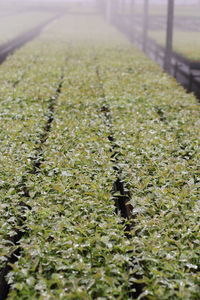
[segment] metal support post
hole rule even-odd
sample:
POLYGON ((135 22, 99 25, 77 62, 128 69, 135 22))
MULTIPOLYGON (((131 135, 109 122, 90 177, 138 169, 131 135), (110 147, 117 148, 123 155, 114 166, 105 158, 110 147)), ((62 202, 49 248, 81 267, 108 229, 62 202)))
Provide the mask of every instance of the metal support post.
POLYGON ((111 0, 107 0, 106 3, 106 20, 110 23, 112 18, 111 13, 111 0))
POLYGON ((167 26, 166 43, 165 55, 164 64, 164 68, 167 72, 171 73, 171 63, 173 48, 173 36, 174 18, 174 0, 168 0, 168 9, 167 22, 167 26))
POLYGON ((131 0, 130 7, 130 16, 131 20, 130 18, 131 30, 131 39, 134 43, 135 37, 135 25, 136 27, 135 18, 135 0, 131 0))
POLYGON ((148 33, 149 17, 149 0, 144 0, 144 4, 143 21, 143 43, 142 48, 143 46, 143 51, 146 52, 147 45, 148 33))

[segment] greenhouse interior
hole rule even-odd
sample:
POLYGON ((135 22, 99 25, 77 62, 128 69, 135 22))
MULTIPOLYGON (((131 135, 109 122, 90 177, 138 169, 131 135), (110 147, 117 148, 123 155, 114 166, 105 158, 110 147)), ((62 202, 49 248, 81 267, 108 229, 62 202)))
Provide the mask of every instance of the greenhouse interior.
POLYGON ((0 215, 0 300, 131 300, 200 300, 200 92, 200 0, 0 0, 0 215))

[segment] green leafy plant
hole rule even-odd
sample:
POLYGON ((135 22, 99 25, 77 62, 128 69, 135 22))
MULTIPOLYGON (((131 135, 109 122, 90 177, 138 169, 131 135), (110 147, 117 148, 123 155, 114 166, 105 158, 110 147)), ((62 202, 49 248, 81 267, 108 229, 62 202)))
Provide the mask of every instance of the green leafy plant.
POLYGON ((2 118, 0 138, 2 142, 1 153, 2 170, 1 191, 1 247, 1 268, 5 265, 7 258, 18 246, 10 240, 18 230, 23 231, 23 235, 19 242, 20 252, 7 277, 10 287, 9 299, 144 299, 199 299, 199 202, 198 198, 199 180, 199 142, 197 138, 199 133, 199 108, 193 95, 187 93, 171 78, 140 52, 132 47, 115 29, 106 24, 100 17, 69 17, 61 19, 47 30, 37 39, 16 53, 1 68, 1 75, 5 71, 6 81, 1 77, 1 104, 0 113, 2 118), (112 129, 120 154, 118 161, 126 187, 130 192, 133 218, 129 240, 124 233, 125 225, 115 208, 111 193, 116 177, 109 138, 111 127, 107 124, 102 112, 102 105, 107 102, 112 118, 112 129), (8 66, 13 65, 13 70, 17 69, 19 60, 27 71, 11 93, 11 88, 15 79, 7 70, 8 66), (58 93, 56 91, 62 70, 63 74, 63 85, 53 110, 50 110, 51 99, 58 93), (45 140, 41 141, 48 120, 53 114, 53 119, 45 140), (21 192, 20 183, 24 180, 29 193, 28 197, 21 192), (32 172, 34 156, 40 161, 37 171, 32 172), (21 209, 20 202, 25 202, 29 209, 21 209), (55 34, 58 38, 56 45, 54 41, 55 34), (100 74, 100 81, 97 75, 97 68, 100 74), (35 56, 29 59, 35 50, 35 56))

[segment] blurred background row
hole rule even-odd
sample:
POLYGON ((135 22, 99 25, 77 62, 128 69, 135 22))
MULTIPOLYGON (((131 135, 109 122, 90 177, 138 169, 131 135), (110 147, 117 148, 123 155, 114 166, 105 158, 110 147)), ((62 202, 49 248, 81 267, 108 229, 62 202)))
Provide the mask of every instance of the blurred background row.
POLYGON ((128 38, 151 58, 158 63, 169 73, 175 77, 188 91, 193 91, 199 98, 200 94, 200 0, 102 0, 97 0, 99 9, 106 19, 115 26, 122 32, 127 35, 128 38))
MULTIPOLYGON (((22 26, 24 18, 27 18, 26 12, 44 11, 53 11, 65 9, 66 13, 78 12, 79 7, 81 6, 81 12, 83 12, 83 7, 86 7, 85 12, 98 12, 94 10, 100 11, 110 20, 122 25, 131 31, 135 40, 138 40, 142 38, 144 27, 144 22, 146 25, 148 38, 154 40, 161 46, 165 46, 166 40, 166 33, 168 5, 168 0, 78 0, 60 0, 56 1, 50 0, 0 0, 0 36, 6 36, 2 33, 7 27, 7 31, 13 31, 17 31, 16 27, 22 26), (69 9, 73 4, 73 8, 69 9), (18 14, 18 18, 14 17, 18 14)), ((192 60, 200 60, 200 0, 169 0, 174 3, 173 42, 173 50, 192 60)))
POLYGON ((60 13, 69 14, 100 14, 109 22, 129 38, 129 40, 140 48, 151 58, 161 65, 165 70, 171 74, 189 90, 194 92, 200 95, 200 0, 56 0, 0 0, 0 46, 5 44, 21 34, 33 28, 38 24, 60 13))
MULTIPOLYGON (((110 18, 112 18, 116 21, 125 23, 126 26, 135 33, 135 38, 138 39, 142 36, 143 24, 146 23, 148 37, 154 40, 160 45, 164 46, 166 42, 167 16, 168 16, 168 0, 114 0, 116 1, 98 0, 100 8, 101 10, 105 4, 109 5, 108 2, 110 2, 110 12, 108 12, 109 8, 107 8, 107 14, 111 14, 110 18)), ((173 35, 173 49, 178 52, 193 60, 200 60, 200 0, 169 0, 174 3, 174 12, 173 35)))

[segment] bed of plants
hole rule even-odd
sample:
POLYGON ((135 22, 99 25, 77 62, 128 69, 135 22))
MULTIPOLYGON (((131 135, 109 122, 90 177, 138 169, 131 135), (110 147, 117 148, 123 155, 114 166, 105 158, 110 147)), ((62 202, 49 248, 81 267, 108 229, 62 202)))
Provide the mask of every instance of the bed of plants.
POLYGON ((135 49, 119 34, 99 17, 67 17, 51 26, 40 38, 23 48, 2 66, 0 75, 1 87, 1 148, 2 178, 0 191, 1 195, 1 268, 5 265, 9 255, 17 248, 21 248, 17 259, 6 278, 11 286, 8 299, 177 299, 198 299, 200 281, 199 246, 199 202, 198 198, 199 178, 198 170, 199 164, 198 138, 199 130, 199 107, 195 98, 187 93, 172 79, 135 49), (129 240, 124 231, 125 225, 115 207, 113 189, 113 185, 119 175, 131 195, 132 216, 129 240), (23 232, 19 245, 10 243, 17 231, 23 232), (12 65, 13 71, 20 68, 18 79, 6 70, 12 65), (115 141, 117 160, 113 158, 113 137, 115 141), (29 195, 21 191, 22 181, 29 195), (56 34, 58 43, 53 43, 56 34), (40 163, 35 164, 33 157, 40 163))
MULTIPOLYGON (((184 31, 176 30, 174 31, 173 46, 173 50, 191 60, 194 60, 199 61, 200 59, 200 38, 199 40, 200 33, 198 32, 184 31)), ((165 31, 161 31, 157 30, 159 31, 150 31, 149 36, 154 39, 157 43, 163 46, 165 45, 165 31)))
POLYGON ((200 252, 199 215, 200 204, 199 197, 200 178, 199 167, 200 154, 199 149, 199 105, 192 95, 186 95, 184 91, 173 79, 169 79, 167 75, 160 72, 158 67, 146 59, 140 54, 129 49, 102 55, 101 59, 102 77, 104 77, 104 87, 113 112, 113 125, 116 129, 116 137, 121 146, 121 153, 123 153, 123 177, 132 196, 133 214, 132 245, 134 269, 139 278, 136 282, 144 285, 143 296, 149 299, 198 299, 200 290, 200 265, 199 256, 200 252))
MULTIPOLYGON (((21 258, 13 267, 13 273, 9 273, 9 283, 13 283, 13 290, 9 298, 18 299, 33 297, 42 297, 47 300, 49 296, 73 297, 75 299, 91 299, 97 295, 111 298, 115 295, 124 299, 129 284, 127 268, 128 254, 128 242, 123 236, 123 226, 120 219, 115 213, 114 203, 111 199, 111 190, 115 177, 110 159, 111 155, 107 129, 102 120, 100 107, 96 101, 99 93, 97 79, 95 82, 96 70, 90 57, 94 49, 85 50, 81 61, 79 48, 70 55, 71 49, 66 51, 66 67, 64 75, 63 91, 58 101, 51 132, 48 141, 40 152, 43 163, 39 171, 34 173, 30 172, 32 162, 40 135, 44 129, 45 117, 47 117, 49 96, 46 81, 50 90, 51 76, 56 79, 63 61, 60 56, 64 50, 60 39, 59 49, 53 49, 51 53, 47 53, 48 47, 43 52, 44 65, 40 65, 41 61, 39 57, 37 69, 32 68, 28 73, 30 77, 28 91, 24 90, 27 86, 26 75, 16 88, 16 100, 22 92, 26 94, 27 99, 22 99, 23 106, 28 107, 29 111, 23 110, 24 115, 19 119, 20 133, 19 140, 15 142, 14 134, 8 138, 9 145, 13 141, 13 152, 9 162, 4 156, 1 160, 11 168, 3 176, 10 179, 10 186, 5 186, 2 190, 2 212, 5 216, 2 221, 2 268, 6 260, 5 256, 13 251, 18 247, 8 242, 16 230, 25 231, 24 235, 20 242, 21 258), (25 179, 25 185, 29 192, 29 196, 20 193, 16 179, 20 182, 21 178, 25 179), (36 77, 41 87, 37 89, 40 96, 35 96, 36 77), (20 202, 26 203, 29 209, 21 210, 20 202), (26 221, 19 225, 19 218, 26 221), (47 259, 51 264, 45 268, 47 259), (41 256, 36 252, 39 246, 41 256), (31 123, 29 113, 33 113, 31 123), (29 125, 21 121, 25 118, 29 125), (31 95, 31 82, 34 86, 31 95), (36 271, 40 264, 41 272, 36 271), (34 272, 32 262, 36 263, 34 272), (41 120, 37 111, 41 111, 41 120), (66 112, 70 113, 67 121, 66 112), (26 145, 25 137, 29 138, 26 145), (23 285, 24 274, 26 278, 23 285), (33 104, 32 96, 35 100, 33 104)), ((17 113, 14 97, 9 108, 9 112, 17 113)), ((49 32, 42 37, 50 43, 49 32)), ((18 55, 28 55, 28 50, 22 51, 18 55)), ((12 75, 11 80, 6 82, 6 89, 12 81, 12 75)), ((37 42, 33 47, 42 47, 37 42)), ((54 42, 54 34, 50 41, 54 42)), ((8 92, 4 91, 5 97, 8 92)))
POLYGON ((110 154, 107 128, 102 121, 100 108, 96 100, 98 93, 90 86, 94 86, 95 71, 91 61, 83 60, 74 68, 77 57, 73 57, 67 64, 67 73, 63 87, 63 92, 59 98, 52 129, 48 141, 45 146, 44 159, 40 174, 34 177, 29 175, 28 182, 33 198, 28 202, 32 209, 26 216, 29 227, 29 233, 22 241, 22 255, 9 277, 15 289, 10 295, 10 299, 20 299, 29 295, 36 298, 40 295, 42 299, 59 297, 63 299, 92 299, 100 297, 108 299, 115 297, 126 300, 129 281, 127 269, 129 242, 123 237, 123 227, 119 217, 115 215, 114 203, 111 199, 110 191, 115 178, 110 160, 110 154))
POLYGON ((38 41, 22 49, 17 53, 9 58, 1 67, 0 73, 1 91, 0 101, 1 105, 0 116, 1 116, 0 127, 0 138, 1 142, 0 157, 1 166, 0 177, 0 194, 1 200, 0 204, 1 214, 1 269, 4 265, 5 261, 5 255, 12 252, 15 247, 12 243, 8 243, 7 240, 12 238, 18 230, 17 226, 19 222, 21 197, 23 193, 22 188, 24 177, 29 169, 35 154, 35 150, 40 141, 45 126, 49 115, 49 105, 51 100, 55 95, 57 86, 59 82, 61 74, 61 69, 65 56, 65 52, 52 45, 51 50, 38 39, 38 41), (58 56, 55 59, 55 52, 58 56))
POLYGON ((50 19, 53 15, 53 12, 43 12, 35 11, 31 12, 25 12, 6 16, 8 17, 1 18, 0 23, 0 45, 5 44, 5 43, 10 41, 20 35, 32 29, 41 23, 42 23, 46 20, 50 19))

